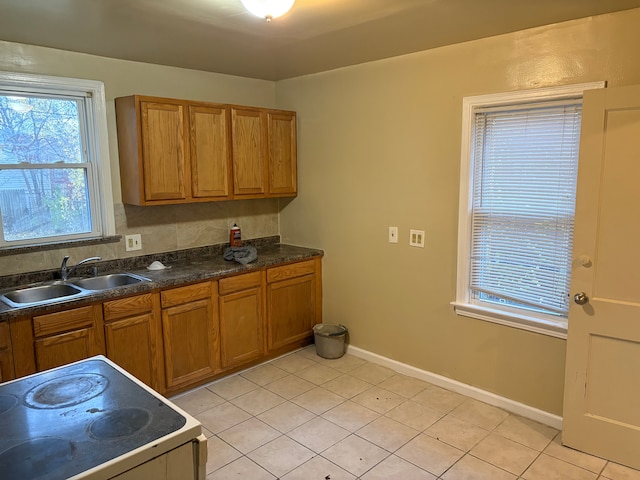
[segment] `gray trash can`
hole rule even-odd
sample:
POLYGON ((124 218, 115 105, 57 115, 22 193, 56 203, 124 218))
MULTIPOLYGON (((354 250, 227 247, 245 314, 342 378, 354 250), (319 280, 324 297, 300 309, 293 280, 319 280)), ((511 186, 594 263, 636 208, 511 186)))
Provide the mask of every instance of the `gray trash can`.
POLYGON ((316 324, 313 328, 317 355, 327 359, 336 359, 342 357, 345 352, 345 338, 348 330, 345 326, 332 324, 316 324))

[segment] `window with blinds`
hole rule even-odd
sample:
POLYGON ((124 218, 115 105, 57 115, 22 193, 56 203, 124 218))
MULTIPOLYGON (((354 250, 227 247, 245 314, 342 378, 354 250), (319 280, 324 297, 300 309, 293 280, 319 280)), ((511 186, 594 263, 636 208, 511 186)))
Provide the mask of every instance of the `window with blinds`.
POLYGON ((472 300, 497 306, 501 305, 566 317, 568 310, 573 225, 581 117, 581 100, 567 100, 536 105, 509 107, 481 108, 474 110, 474 126, 472 150, 471 237, 469 269, 469 289, 472 300))
POLYGON ((463 98, 456 299, 452 303, 457 314, 566 339, 572 257, 573 231, 583 94, 585 90, 603 88, 604 82, 587 83, 473 96, 463 98))

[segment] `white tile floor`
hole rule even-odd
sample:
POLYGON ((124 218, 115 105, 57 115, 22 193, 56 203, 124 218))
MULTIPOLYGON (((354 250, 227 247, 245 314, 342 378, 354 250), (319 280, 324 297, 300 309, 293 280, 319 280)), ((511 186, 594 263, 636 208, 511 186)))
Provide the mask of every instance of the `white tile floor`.
POLYGON ((208 439, 207 480, 243 479, 248 480, 276 479, 289 480, 415 480, 419 479, 468 480, 640 480, 640 472, 561 446, 559 431, 552 428, 349 355, 333 360, 319 358, 312 346, 173 398, 174 402, 202 422, 208 439))

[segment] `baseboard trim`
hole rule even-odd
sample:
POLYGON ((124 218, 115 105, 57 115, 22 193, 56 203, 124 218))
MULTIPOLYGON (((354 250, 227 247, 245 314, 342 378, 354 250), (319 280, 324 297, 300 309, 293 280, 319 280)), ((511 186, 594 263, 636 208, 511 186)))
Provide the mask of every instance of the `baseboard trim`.
POLYGON ((441 375, 417 368, 412 366, 377 354, 354 346, 348 345, 347 353, 393 370, 405 375, 423 380, 438 386, 503 409, 510 412, 544 424, 560 430, 562 429, 562 417, 513 400, 449 378, 441 375))

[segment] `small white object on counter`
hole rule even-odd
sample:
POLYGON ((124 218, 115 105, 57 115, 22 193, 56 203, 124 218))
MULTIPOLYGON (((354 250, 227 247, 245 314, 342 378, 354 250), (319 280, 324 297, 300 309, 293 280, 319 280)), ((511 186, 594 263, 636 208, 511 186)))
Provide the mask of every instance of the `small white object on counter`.
POLYGON ((161 270, 171 268, 171 266, 165 266, 162 262, 158 261, 154 261, 146 268, 149 270, 161 270))

